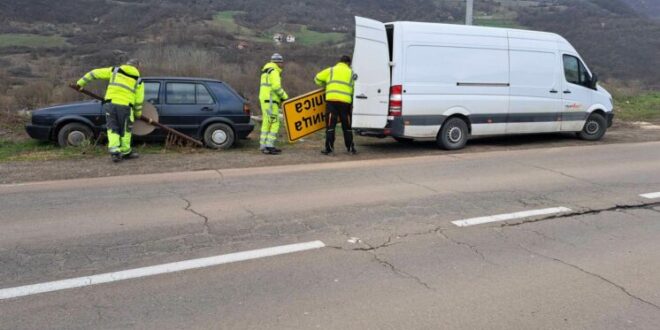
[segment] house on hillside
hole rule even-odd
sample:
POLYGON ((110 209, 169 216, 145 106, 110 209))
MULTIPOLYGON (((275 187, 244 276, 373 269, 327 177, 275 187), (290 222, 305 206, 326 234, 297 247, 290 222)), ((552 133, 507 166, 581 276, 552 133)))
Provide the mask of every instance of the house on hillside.
POLYGON ((248 49, 249 44, 245 41, 240 41, 237 46, 237 49, 242 50, 246 49, 247 47, 248 49))
POLYGON ((281 33, 275 33, 273 37, 274 42, 280 44, 278 43, 282 43, 285 39, 284 35, 281 33))
POLYGON ((286 41, 288 43, 295 43, 296 41, 296 37, 294 35, 290 34, 288 36, 287 34, 286 41))

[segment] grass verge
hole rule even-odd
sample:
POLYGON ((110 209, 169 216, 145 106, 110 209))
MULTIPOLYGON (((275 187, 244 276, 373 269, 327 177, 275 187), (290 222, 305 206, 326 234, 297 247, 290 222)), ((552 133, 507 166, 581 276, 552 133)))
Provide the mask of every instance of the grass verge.
MULTIPOLYGON (((104 145, 99 145, 91 144, 79 147, 75 147, 61 148, 53 143, 34 140, 0 140, 0 163, 12 161, 41 161, 81 159, 100 157, 107 157, 107 151, 104 145)), ((185 153, 187 149, 183 148, 164 148, 162 144, 143 143, 134 146, 134 150, 141 154, 185 153)))
POLYGON ((222 11, 214 15, 213 22, 216 26, 225 31, 233 34, 238 37, 255 37, 256 33, 251 29, 242 26, 235 22, 235 15, 245 13, 240 11, 222 11))
POLYGON ((309 46, 317 45, 325 43, 339 43, 345 38, 345 34, 341 33, 331 32, 327 32, 327 33, 310 30, 306 26, 302 25, 300 30, 296 36, 296 41, 304 45, 309 46))
POLYGON ((32 34, 11 34, 0 34, 0 48, 5 47, 20 47, 43 48, 60 47, 67 46, 68 44, 65 38, 57 35, 51 36, 47 36, 32 34))
POLYGON ((615 97, 615 112, 618 119, 625 121, 635 121, 660 122, 660 91, 656 91, 632 96, 619 96, 615 97))

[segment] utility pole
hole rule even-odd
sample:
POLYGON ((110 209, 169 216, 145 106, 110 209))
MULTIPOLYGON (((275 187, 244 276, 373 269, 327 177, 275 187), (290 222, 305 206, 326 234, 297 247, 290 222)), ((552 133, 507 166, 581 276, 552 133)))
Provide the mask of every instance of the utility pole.
POLYGON ((466 0, 466 25, 473 25, 473 14, 474 0, 466 0))

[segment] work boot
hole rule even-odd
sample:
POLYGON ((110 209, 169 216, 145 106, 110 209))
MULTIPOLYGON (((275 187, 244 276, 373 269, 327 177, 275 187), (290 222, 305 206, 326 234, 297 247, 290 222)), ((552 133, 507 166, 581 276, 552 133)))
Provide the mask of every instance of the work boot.
POLYGON ((353 146, 351 146, 351 147, 347 149, 348 153, 350 153, 352 155, 356 155, 357 153, 357 151, 355 147, 353 146))
POLYGON ((123 159, 121 154, 119 153, 112 153, 111 156, 111 158, 114 163, 118 163, 122 161, 123 159))
POLYGON ((321 151, 321 154, 328 156, 330 156, 334 153, 333 152, 332 150, 325 149, 321 151))
POLYGON ((271 153, 278 154, 282 152, 282 150, 274 147, 270 147, 272 148, 269 148, 271 152, 271 153))
POLYGON ((122 154, 122 158, 126 160, 135 159, 139 158, 140 156, 137 152, 131 151, 130 153, 123 155, 122 154))
POLYGON ((274 151, 270 148, 267 148, 262 150, 262 153, 266 155, 277 155, 280 154, 274 151))

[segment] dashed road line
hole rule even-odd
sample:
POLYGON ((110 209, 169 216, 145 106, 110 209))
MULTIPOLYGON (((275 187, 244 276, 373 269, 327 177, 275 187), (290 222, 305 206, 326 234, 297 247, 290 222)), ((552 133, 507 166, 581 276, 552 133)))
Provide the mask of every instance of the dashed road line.
POLYGON ((652 193, 642 194, 640 196, 644 198, 651 199, 655 199, 660 198, 660 192, 656 192, 652 193))
POLYGON ((453 224, 459 227, 465 227, 494 222, 504 221, 532 217, 537 216, 571 212, 572 210, 568 208, 564 207, 557 207, 555 208, 551 208, 518 212, 512 213, 489 216, 465 219, 461 220, 452 221, 453 224))
POLYGON ((83 287, 113 282, 139 278, 182 271, 203 268, 242 261, 293 253, 322 248, 326 245, 321 241, 310 242, 272 247, 204 258, 195 259, 127 270, 88 276, 55 281, 35 284, 11 288, 0 289, 0 300, 2 300, 43 293, 83 287))

